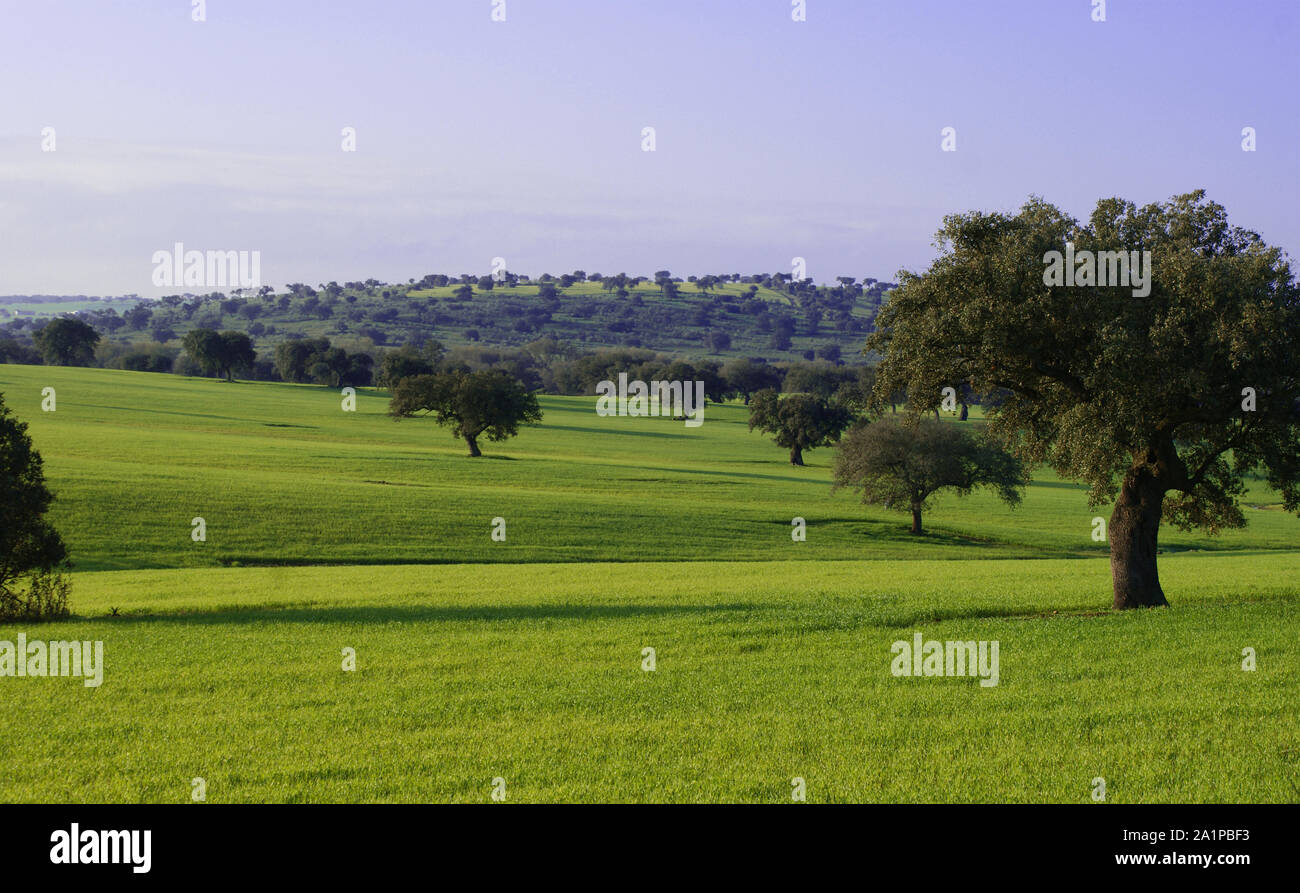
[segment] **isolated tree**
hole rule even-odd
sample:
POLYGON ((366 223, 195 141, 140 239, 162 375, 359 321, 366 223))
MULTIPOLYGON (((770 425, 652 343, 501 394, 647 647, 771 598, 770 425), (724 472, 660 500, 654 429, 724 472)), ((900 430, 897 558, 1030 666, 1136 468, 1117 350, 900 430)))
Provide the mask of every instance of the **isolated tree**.
POLYGON ((432 413, 439 425, 451 426, 453 435, 464 439, 472 457, 482 456, 477 439, 485 434, 490 441, 501 441, 516 435, 521 424, 539 423, 543 416, 536 395, 526 389, 521 381, 498 368, 483 371, 469 372, 460 370, 405 378, 398 382, 393 392, 389 412, 396 419, 432 413))
POLYGON ((892 510, 912 512, 911 534, 922 535, 922 512, 930 507, 931 497, 940 490, 953 489, 961 496, 969 495, 976 487, 992 488, 1003 501, 1014 507, 1021 502, 1021 489, 1028 480, 1024 463, 994 443, 971 434, 967 428, 926 418, 911 425, 888 415, 879 421, 855 427, 843 438, 835 454, 832 489, 849 488, 861 490, 864 504, 881 505, 892 510))
POLYGON ((71 318, 61 317, 52 320, 33 335, 33 342, 47 364, 65 366, 86 366, 92 362, 96 345, 101 338, 94 328, 83 321, 71 318))
POLYGON ((0 394, 0 518, 4 519, 0 526, 0 620, 31 620, 67 615, 66 586, 56 571, 67 560, 67 550, 61 538, 45 517, 54 497, 45 485, 42 460, 26 431, 27 425, 14 417, 0 394), (24 577, 29 583, 26 593, 21 590, 24 577))
MULTIPOLYGON (((936 242, 942 254, 923 275, 906 274, 882 310, 868 348, 884 353, 874 393, 878 399, 905 387, 914 412, 940 403, 942 386, 967 380, 977 394, 1000 393, 998 402, 988 407, 992 431, 1028 462, 1046 461, 1062 476, 1086 480, 1093 506, 1116 499, 1108 527, 1115 608, 1167 605, 1157 572, 1157 540, 1162 518, 1183 529, 1202 527, 1212 532, 1246 523, 1237 501, 1244 491, 1243 476, 1261 466, 1288 511, 1300 512, 1300 292, 1284 253, 1251 232, 1229 225, 1226 210, 1199 191, 1140 208, 1119 199, 1100 200, 1086 226, 1036 197, 1014 215, 975 212, 947 217, 936 242), (1140 285, 1055 285, 1047 253, 1072 251, 1080 270, 1100 252, 1150 252, 1148 295, 1140 285)), ((1119 271, 1117 255, 1104 260, 1109 283, 1119 271)))
POLYGON ((791 394, 783 397, 773 389, 766 389, 754 395, 750 404, 749 429, 771 434, 777 445, 790 450, 790 464, 803 467, 803 451, 829 445, 837 441, 844 430, 853 420, 852 414, 844 407, 813 394, 791 394))

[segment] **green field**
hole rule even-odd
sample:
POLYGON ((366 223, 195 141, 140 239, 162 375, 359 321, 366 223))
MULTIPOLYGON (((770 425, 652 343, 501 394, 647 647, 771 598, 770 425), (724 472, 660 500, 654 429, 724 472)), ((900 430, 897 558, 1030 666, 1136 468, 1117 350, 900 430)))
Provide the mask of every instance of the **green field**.
POLYGON ((1300 599, 1300 524, 1259 481, 1245 499, 1249 527, 1217 537, 1163 530, 1161 567, 1170 610, 1112 613, 1105 545, 1091 541, 1093 516, 1081 487, 1040 470, 1017 511, 985 496, 939 499, 923 539, 907 534, 908 519, 829 492, 830 450, 812 451, 798 470, 772 442, 747 431, 744 406, 709 406, 701 429, 664 419, 599 419, 589 398, 543 397, 544 423, 470 461, 462 444, 428 420, 390 421, 383 393, 361 391, 355 413, 342 412, 338 392, 304 385, 222 382, 127 372, 0 365, 0 390, 44 454, 57 524, 74 554, 73 621, 44 627, 0 627, 0 636, 103 640, 107 667, 99 689, 71 679, 1 679, 0 801, 189 801, 192 778, 205 778, 209 801, 486 801, 500 776, 512 801, 790 801, 791 778, 805 778, 809 801, 1089 801, 1093 777, 1105 777, 1108 801, 1300 801, 1297 610, 1300 599), (1000 641, 1000 682, 891 676, 891 643, 918 632, 927 638, 1000 641), (808 542, 791 542, 792 517, 807 519, 808 542), (56 388, 57 411, 40 412, 43 387, 56 388), (506 518, 507 542, 491 541, 492 518, 506 518), (191 541, 192 518, 205 518, 207 542, 191 541), (356 649, 357 671, 342 672, 342 649, 356 649), (642 648, 656 649, 657 669, 642 671, 642 648), (1245 647, 1256 649, 1258 670, 1241 670, 1245 647))
POLYGON ((83 300, 70 299, 58 301, 0 301, 0 320, 20 316, 32 318, 49 318, 71 313, 112 309, 120 312, 134 306, 134 301, 106 301, 87 299, 83 300))

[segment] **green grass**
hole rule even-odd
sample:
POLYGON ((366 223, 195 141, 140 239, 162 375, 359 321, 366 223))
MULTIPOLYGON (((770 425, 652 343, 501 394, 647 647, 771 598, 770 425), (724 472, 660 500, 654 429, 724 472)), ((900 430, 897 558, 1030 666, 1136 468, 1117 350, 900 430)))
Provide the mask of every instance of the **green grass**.
MULTIPOLYGON (((82 570, 266 564, 310 564, 586 561, 1057 557, 1105 555, 1105 544, 1092 542, 1092 518, 1110 511, 1089 509, 1083 488, 1040 470, 1020 509, 1012 511, 990 496, 942 497, 925 519, 931 535, 915 539, 903 514, 863 506, 849 491, 830 494, 828 448, 808 453, 806 469, 789 466, 785 451, 747 428, 747 410, 738 404, 710 405, 699 429, 666 419, 599 418, 592 398, 543 397, 544 423, 500 444, 483 443, 487 458, 470 461, 463 444, 428 419, 395 422, 386 415, 387 395, 363 389, 355 413, 343 413, 338 392, 313 386, 220 381, 131 372, 0 365, 0 390, 15 413, 28 422, 58 500, 53 515, 82 570), (791 542, 791 520, 798 515, 808 522, 808 542, 791 542), (40 412, 42 387, 56 387, 57 411, 40 412), (193 517, 205 518, 208 541, 197 545, 190 536, 193 517), (507 542, 490 540, 491 520, 506 518, 507 542)), ((1267 550, 1300 548, 1300 520, 1277 510, 1278 498, 1257 484, 1246 499, 1249 527, 1217 537, 1166 529, 1161 543, 1166 550, 1267 550)))
POLYGON ((78 607, 88 619, 45 629, 59 637, 105 641, 105 682, 96 690, 70 679, 4 680, 7 708, 0 719, 0 800, 185 802, 194 776, 207 780, 209 801, 488 801, 494 777, 504 777, 511 801, 789 801, 792 777, 806 778, 810 801, 1088 801, 1094 776, 1106 778, 1109 801, 1294 801, 1300 784, 1294 672, 1300 653, 1294 630, 1300 557, 1290 555, 1264 563, 1241 556, 1180 556, 1166 561, 1165 574, 1180 600, 1170 612, 1094 613, 1109 576, 1102 560, 711 563, 179 570, 79 575, 78 607), (985 689, 971 679, 893 677, 890 644, 916 631, 928 637, 1000 641, 1000 685, 985 689), (1241 670, 1241 648, 1257 650, 1259 669, 1241 670), (357 672, 340 669, 344 647, 356 649, 357 672), (656 648, 657 670, 640 669, 644 647, 656 648))
POLYGON ((72 679, 0 679, 0 801, 189 801, 191 778, 206 778, 209 801, 487 801, 499 775, 511 801, 789 801, 792 777, 806 778, 809 801, 1088 801, 1094 776, 1106 778, 1109 802, 1300 801, 1300 723, 1295 712, 1300 524, 1258 483, 1247 498, 1250 527, 1219 538, 1164 530, 1161 573, 1171 609, 1112 613, 1105 551, 1090 539, 1092 516, 1081 488, 1042 471, 1017 512, 986 497, 939 500, 923 539, 907 534, 908 519, 829 492, 829 451, 811 452, 809 468, 791 469, 782 450, 746 430, 743 406, 709 406, 701 429, 658 419, 598 419, 588 398, 544 398, 544 423, 470 461, 460 443, 428 421, 391 422, 383 395, 362 392, 356 413, 342 413, 337 392, 312 387, 218 382, 139 373, 0 365, 0 393, 30 429, 59 500, 53 516, 74 551, 73 621, 40 627, 0 627, 0 637, 103 640, 107 667, 99 689, 72 679), (1001 683, 989 689, 968 678, 894 678, 889 645, 920 631, 928 639, 998 640, 1001 683), (808 543, 791 542, 790 517, 808 519, 808 543), (191 517, 207 519, 208 543, 190 541, 191 517), (507 542, 490 541, 491 518, 507 518, 507 542), (45 386, 57 388, 57 412, 39 411, 45 386), (342 672, 342 648, 356 648, 358 671, 342 672), (644 647, 657 649, 657 670, 640 669, 644 647), (1245 647, 1256 649, 1258 670, 1241 670, 1245 647))

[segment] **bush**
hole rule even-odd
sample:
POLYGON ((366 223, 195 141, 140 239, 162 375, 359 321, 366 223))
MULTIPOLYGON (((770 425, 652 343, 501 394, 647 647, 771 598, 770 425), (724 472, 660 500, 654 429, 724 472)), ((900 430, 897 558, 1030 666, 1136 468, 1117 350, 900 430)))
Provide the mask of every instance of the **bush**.
POLYGON ((70 583, 62 574, 51 572, 32 574, 26 593, 14 592, 7 589, 0 589, 0 623, 49 621, 64 619, 70 615, 69 602, 70 583))
POLYGON ((67 584, 59 574, 67 565, 67 551, 62 539, 45 517, 54 497, 45 485, 42 460, 26 432, 27 424, 15 418, 0 396, 0 620, 7 621, 50 619, 67 616, 67 584), (25 594, 21 588, 25 580, 28 588, 25 594))

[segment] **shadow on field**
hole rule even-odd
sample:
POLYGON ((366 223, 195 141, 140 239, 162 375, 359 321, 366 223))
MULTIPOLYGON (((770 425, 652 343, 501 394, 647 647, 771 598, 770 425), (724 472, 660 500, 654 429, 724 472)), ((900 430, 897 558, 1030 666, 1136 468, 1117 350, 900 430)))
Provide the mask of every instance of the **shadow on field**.
MULTIPOLYGON (((844 517, 807 518, 804 523, 810 528, 849 525, 848 532, 851 536, 862 537, 873 545, 881 543, 944 546, 974 546, 1020 548, 1023 544, 1003 541, 988 537, 979 537, 960 533, 940 527, 927 528, 923 534, 911 534, 909 523, 901 520, 880 520, 851 516, 844 517)), ((782 518, 759 522, 789 529, 791 525, 789 519, 782 518)), ((1045 555, 1049 554, 1055 557, 1069 557, 1065 551, 1041 549, 1045 555)))
MULTIPOLYGON (((772 481, 781 481, 799 483, 825 484, 825 481, 814 480, 810 477, 804 477, 755 472, 720 471, 716 469, 681 467, 665 467, 645 465, 639 466, 637 470, 641 472, 657 472, 675 474, 686 476, 698 476, 714 478, 732 478, 749 480, 772 481)), ((688 479, 683 477, 683 483, 693 483, 688 479)))
POLYGON ((586 426, 577 426, 545 424, 541 427, 551 430, 559 430, 595 434, 607 434, 633 436, 638 438, 651 437, 679 439, 687 439, 692 435, 661 432, 650 432, 633 429, 623 429, 612 425, 606 428, 597 428, 586 426))
POLYGON ((1086 484, 1068 481, 1058 481, 1032 480, 1030 486, 1035 487, 1070 490, 1087 493, 1088 487, 1086 484))
POLYGON ((236 417, 189 411, 177 411, 147 408, 138 406, 127 407, 102 404, 80 403, 77 407, 109 410, 132 413, 147 413, 176 416, 184 418, 197 419, 208 419, 231 422, 252 423, 257 421, 244 416, 236 417))
POLYGON ((206 625, 270 622, 281 623, 346 623, 357 624, 499 622, 530 622, 540 620, 574 620, 585 621, 716 613, 769 611, 773 606, 760 606, 748 603, 706 605, 637 605, 617 604, 437 606, 348 606, 336 607, 327 605, 253 606, 226 605, 205 611, 149 614, 128 614, 111 617, 78 617, 87 621, 101 620, 115 624, 166 623, 206 625))

